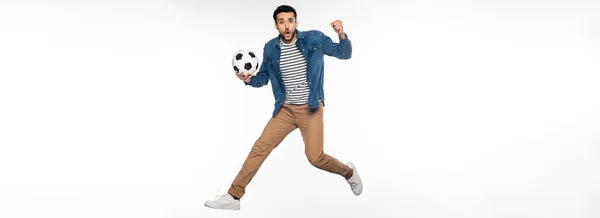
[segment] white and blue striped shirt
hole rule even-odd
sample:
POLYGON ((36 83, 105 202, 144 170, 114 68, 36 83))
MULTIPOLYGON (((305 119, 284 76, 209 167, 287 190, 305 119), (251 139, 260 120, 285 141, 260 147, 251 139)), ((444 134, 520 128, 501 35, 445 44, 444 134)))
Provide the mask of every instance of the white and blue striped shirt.
POLYGON ((285 103, 292 104, 308 104, 309 90, 307 80, 307 61, 303 54, 296 45, 296 43, 286 44, 280 40, 281 50, 280 63, 280 67, 282 78, 287 95, 286 96, 285 103))

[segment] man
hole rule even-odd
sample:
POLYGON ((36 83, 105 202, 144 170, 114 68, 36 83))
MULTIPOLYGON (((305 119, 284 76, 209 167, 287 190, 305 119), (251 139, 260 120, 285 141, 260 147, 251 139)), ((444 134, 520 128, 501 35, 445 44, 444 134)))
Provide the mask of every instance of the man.
POLYGON ((322 170, 344 177, 355 195, 360 195, 362 191, 362 183, 356 168, 353 163, 343 163, 323 151, 323 118, 324 98, 323 83, 324 55, 335 57, 339 59, 350 59, 352 51, 351 43, 343 29, 342 21, 338 20, 331 23, 332 28, 338 35, 340 43, 334 43, 330 38, 319 31, 314 30, 305 32, 297 30, 297 15, 295 9, 286 5, 281 5, 272 13, 276 28, 280 35, 272 39, 265 44, 262 64, 255 76, 249 75, 239 75, 237 71, 235 75, 247 85, 258 88, 266 85, 270 81, 276 101, 272 116, 264 128, 263 132, 254 144, 248 156, 226 194, 219 196, 215 200, 206 202, 205 206, 218 209, 240 210, 240 199, 245 193, 245 188, 256 174, 262 164, 273 149, 277 147, 290 132, 299 127, 305 145, 305 153, 310 164, 322 170))

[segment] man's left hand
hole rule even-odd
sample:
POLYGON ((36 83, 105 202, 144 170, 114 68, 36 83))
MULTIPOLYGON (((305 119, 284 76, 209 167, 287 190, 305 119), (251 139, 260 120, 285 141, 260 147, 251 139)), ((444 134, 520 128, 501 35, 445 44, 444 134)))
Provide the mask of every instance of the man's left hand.
POLYGON ((336 20, 332 22, 331 25, 334 31, 343 39, 345 39, 346 36, 343 29, 343 25, 341 20, 336 20))

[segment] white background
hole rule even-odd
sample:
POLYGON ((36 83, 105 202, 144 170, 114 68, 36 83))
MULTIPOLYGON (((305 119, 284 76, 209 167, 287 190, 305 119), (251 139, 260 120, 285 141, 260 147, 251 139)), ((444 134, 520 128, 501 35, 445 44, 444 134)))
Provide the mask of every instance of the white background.
POLYGON ((498 217, 591 218, 600 216, 600 15, 599 1, 441 1, 254 1, 96 1, 5 1, 0 2, 0 217, 112 217, 446 217, 498 217), (342 178, 313 168, 306 160, 299 131, 295 131, 271 154, 249 186, 240 211, 217 211, 202 205, 227 189, 271 114, 274 102, 270 85, 257 89, 244 85, 233 75, 231 56, 240 49, 252 49, 262 58, 262 45, 277 34, 271 15, 278 4, 290 4, 298 10, 299 30, 318 29, 338 41, 329 23, 340 18, 353 45, 353 57, 349 61, 326 57, 325 151, 345 162, 355 161, 365 186, 362 196, 354 196, 342 178))

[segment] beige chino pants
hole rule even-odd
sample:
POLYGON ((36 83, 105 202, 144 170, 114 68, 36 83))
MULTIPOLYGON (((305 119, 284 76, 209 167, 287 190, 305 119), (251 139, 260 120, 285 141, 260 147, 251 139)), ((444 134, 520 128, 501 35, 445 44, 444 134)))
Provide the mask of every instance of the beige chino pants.
POLYGON ((282 142, 287 135, 297 128, 299 128, 305 145, 305 154, 310 164, 319 169, 345 177, 352 170, 348 166, 337 159, 325 153, 323 149, 324 139, 323 129, 324 125, 323 120, 323 104, 321 101, 318 109, 310 109, 307 104, 299 105, 284 104, 278 114, 270 119, 264 128, 260 136, 255 142, 244 163, 230 187, 228 193, 235 197, 240 198, 244 196, 246 187, 258 171, 262 164, 270 153, 282 142))

